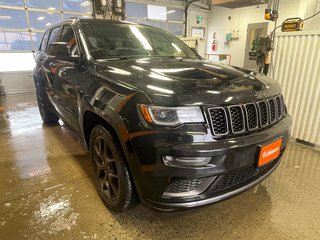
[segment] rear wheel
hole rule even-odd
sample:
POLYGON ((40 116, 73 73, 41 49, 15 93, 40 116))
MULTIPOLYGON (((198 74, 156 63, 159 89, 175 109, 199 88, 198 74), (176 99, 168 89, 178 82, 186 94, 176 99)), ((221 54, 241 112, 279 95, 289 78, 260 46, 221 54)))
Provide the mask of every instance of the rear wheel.
POLYGON ((56 114, 55 114, 48 108, 44 93, 43 91, 44 91, 42 87, 38 81, 36 81, 36 93, 39 111, 42 119, 43 123, 48 124, 55 124, 57 123, 59 119, 56 114))
POLYGON ((121 212, 133 207, 135 203, 135 194, 128 170, 124 161, 124 157, 120 146, 116 139, 101 125, 97 125, 91 132, 90 141, 90 155, 93 165, 97 189, 100 196, 107 208, 112 211, 121 212))

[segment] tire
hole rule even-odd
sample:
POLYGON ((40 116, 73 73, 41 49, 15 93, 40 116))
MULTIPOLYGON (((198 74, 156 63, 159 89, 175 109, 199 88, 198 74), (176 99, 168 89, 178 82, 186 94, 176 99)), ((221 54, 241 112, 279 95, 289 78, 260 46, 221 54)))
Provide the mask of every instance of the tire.
POLYGON ((57 124, 59 119, 56 114, 51 111, 50 110, 47 104, 48 100, 46 98, 43 88, 40 83, 36 80, 36 93, 39 111, 43 122, 45 124, 57 124))
POLYGON ((116 138, 102 126, 98 125, 91 131, 89 148, 90 150, 90 157, 92 161, 97 190, 104 204, 110 211, 117 212, 122 212, 134 206, 136 201, 136 196, 129 172, 125 163, 125 159, 120 145, 116 138))

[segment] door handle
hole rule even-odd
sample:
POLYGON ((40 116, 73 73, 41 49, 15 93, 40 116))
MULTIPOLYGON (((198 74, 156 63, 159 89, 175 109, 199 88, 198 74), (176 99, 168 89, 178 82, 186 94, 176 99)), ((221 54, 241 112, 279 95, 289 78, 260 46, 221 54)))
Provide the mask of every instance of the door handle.
POLYGON ((49 68, 56 68, 57 67, 56 64, 52 63, 49 63, 49 68))

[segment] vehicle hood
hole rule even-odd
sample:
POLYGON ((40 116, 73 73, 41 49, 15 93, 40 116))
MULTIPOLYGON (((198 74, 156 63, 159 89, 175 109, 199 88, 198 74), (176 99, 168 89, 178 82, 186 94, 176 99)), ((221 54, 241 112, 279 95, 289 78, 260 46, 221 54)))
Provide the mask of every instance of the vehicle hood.
POLYGON ((102 78, 113 82, 127 88, 144 92, 152 102, 154 104, 169 106, 194 105, 214 105, 242 103, 249 102, 279 94, 281 90, 279 84, 263 75, 254 75, 243 72, 231 67, 202 60, 157 59, 146 59, 112 61, 100 62, 95 65, 95 72, 102 78))

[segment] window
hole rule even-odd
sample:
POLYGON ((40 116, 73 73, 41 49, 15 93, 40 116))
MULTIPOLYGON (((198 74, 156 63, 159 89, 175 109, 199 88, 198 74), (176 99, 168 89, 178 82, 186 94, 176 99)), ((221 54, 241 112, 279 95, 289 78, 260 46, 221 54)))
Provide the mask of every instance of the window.
POLYGON ((184 36, 184 11, 183 9, 167 7, 154 5, 150 5, 141 3, 126 2, 126 16, 128 21, 136 22, 160 28, 178 36, 184 36))
POLYGON ((0 0, 0 5, 6 5, 15 6, 19 6, 23 7, 24 5, 24 0, 13 0, 15 1, 11 0, 0 0))
POLYGON ((47 31, 44 36, 41 44, 40 51, 45 52, 46 52, 47 44, 49 36, 50 31, 47 31))
POLYGON ((1 9, 0 7, 0 17, 1 15, 0 22, 0 28, 4 28, 21 29, 27 29, 28 27, 27 21, 26 14, 25 10, 5 9, 1 9))
POLYGON ((43 43, 40 44, 45 32, 49 27, 54 25, 69 17, 74 16, 85 18, 91 18, 92 8, 91 0, 0 0, 0 72, 7 71, 19 71, 32 70, 34 65, 33 56, 33 51, 37 51, 39 49, 45 52, 47 48, 47 43, 50 36, 50 43, 57 40, 58 29, 53 31, 51 37, 49 31, 44 37, 43 43))
POLYGON ((63 27, 60 41, 68 43, 69 48, 70 46, 70 51, 71 55, 78 55, 76 39, 71 25, 64 25, 63 27))
POLYGON ((126 3, 126 16, 128 17, 139 18, 143 18, 147 19, 147 6, 146 4, 136 3, 135 3, 130 2, 126 3))
POLYGON ((166 15, 167 8, 165 7, 152 5, 148 5, 148 19, 162 20, 165 21, 167 20, 167 13, 166 15))
POLYGON ((47 13, 43 12, 29 11, 29 17, 30 25, 31 29, 38 30, 45 30, 52 25, 57 23, 61 21, 61 18, 60 13, 47 13))
POLYGON ((53 28, 50 35, 49 39, 48 44, 49 45, 52 43, 57 41, 59 32, 60 31, 60 27, 55 27, 57 28, 53 28))
POLYGON ((37 8, 51 10, 53 11, 57 9, 60 9, 60 1, 58 0, 27 0, 27 7, 32 8, 37 8))
POLYGON ((20 50, 24 51, 29 50, 30 52, 32 48, 30 40, 30 34, 27 32, 16 32, 0 31, 0 50, 11 51, 15 51, 20 50))
POLYGON ((199 57, 180 40, 172 35, 154 28, 142 26, 134 25, 102 23, 87 23, 83 25, 84 37, 87 43, 89 51, 94 59, 108 59, 121 57, 132 58, 146 57, 169 58, 177 58, 179 57, 189 59, 199 59, 199 57))
POLYGON ((63 11, 76 12, 84 13, 85 12, 90 12, 92 7, 91 6, 91 0, 63 0, 63 11))

